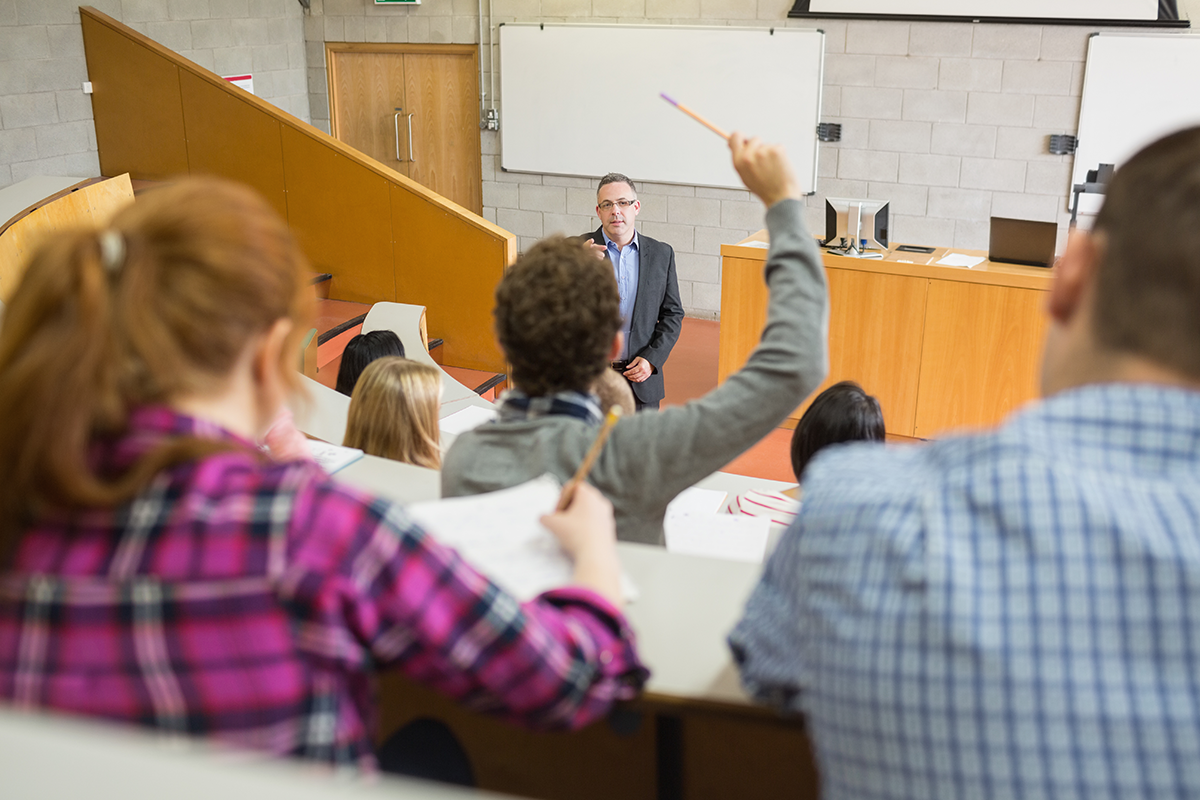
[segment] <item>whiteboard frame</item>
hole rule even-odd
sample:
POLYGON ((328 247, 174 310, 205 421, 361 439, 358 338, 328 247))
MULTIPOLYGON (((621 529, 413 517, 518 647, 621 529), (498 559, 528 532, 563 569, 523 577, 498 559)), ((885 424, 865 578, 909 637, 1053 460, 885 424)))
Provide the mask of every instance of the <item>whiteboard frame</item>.
MULTIPOLYGON (((511 126, 513 89, 506 76, 506 49, 504 45, 506 33, 514 29, 576 29, 682 33, 688 32, 753 34, 767 36, 820 35, 815 74, 806 91, 816 90, 813 105, 806 113, 811 113, 811 132, 784 144, 801 146, 801 152, 789 146, 798 179, 808 194, 816 194, 820 152, 817 125, 821 122, 826 40, 824 31, 817 28, 784 28, 752 26, 675 25, 632 25, 608 23, 565 23, 511 22, 500 25, 500 146, 501 168, 505 173, 596 178, 607 173, 607 169, 597 172, 575 169, 539 168, 519 159, 509 161, 513 149, 507 140, 511 126), (804 161, 811 157, 811 171, 804 161)), ((613 159, 610 167, 628 171, 636 180, 676 185, 741 189, 745 188, 729 163, 727 146, 717 137, 658 97, 658 90, 671 87, 655 87, 653 95, 654 114, 676 135, 687 139, 719 159, 721 177, 716 180, 669 176, 641 165, 624 168, 620 159, 613 159)), ((702 100, 681 96, 674 98, 700 113, 708 112, 717 123, 735 127, 706 108, 702 100)), ((612 127, 620 117, 620 113, 609 108, 595 112, 601 126, 612 127)), ((769 141, 781 141, 780 137, 773 137, 766 131, 761 132, 769 141)), ((752 124, 746 132, 752 134, 758 133, 752 124)), ((521 100, 528 106, 528 97, 521 100)))
MULTIPOLYGON (((1098 17, 1070 17, 999 15, 990 9, 984 13, 969 14, 955 13, 925 13, 918 11, 907 11, 895 13, 872 10, 848 11, 811 11, 812 0, 798 0, 788 14, 789 18, 804 19, 860 19, 902 21, 963 22, 997 24, 1032 24, 1140 27, 1170 27, 1187 28, 1191 27, 1189 19, 1159 19, 1156 13, 1154 18, 1098 17)), ((895 6, 897 0, 845 0, 849 4, 859 3, 860 7, 870 7, 895 6)), ((995 5, 988 0, 979 0, 981 7, 995 5)))

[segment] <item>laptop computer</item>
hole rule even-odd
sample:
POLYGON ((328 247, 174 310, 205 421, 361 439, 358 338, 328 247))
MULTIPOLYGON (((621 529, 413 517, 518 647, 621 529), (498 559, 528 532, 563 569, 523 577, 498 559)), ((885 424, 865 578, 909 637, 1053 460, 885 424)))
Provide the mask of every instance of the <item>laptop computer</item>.
POLYGON ((1042 267, 1050 267, 1054 263, 1058 226, 1056 222, 1044 222, 995 217, 991 217, 989 255, 991 261, 1042 267))

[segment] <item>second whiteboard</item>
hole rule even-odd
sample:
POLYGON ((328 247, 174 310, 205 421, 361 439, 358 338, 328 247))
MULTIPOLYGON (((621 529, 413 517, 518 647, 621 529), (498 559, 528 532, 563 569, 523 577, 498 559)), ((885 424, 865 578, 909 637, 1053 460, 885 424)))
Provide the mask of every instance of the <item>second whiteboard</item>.
POLYGON ((618 171, 640 180, 693 185, 742 188, 730 162, 727 146, 720 138, 660 99, 664 92, 727 130, 737 130, 785 145, 804 191, 815 191, 817 170, 817 127, 820 111, 825 34, 815 30, 717 27, 509 24, 500 27, 501 165, 507 171, 593 176, 618 171))

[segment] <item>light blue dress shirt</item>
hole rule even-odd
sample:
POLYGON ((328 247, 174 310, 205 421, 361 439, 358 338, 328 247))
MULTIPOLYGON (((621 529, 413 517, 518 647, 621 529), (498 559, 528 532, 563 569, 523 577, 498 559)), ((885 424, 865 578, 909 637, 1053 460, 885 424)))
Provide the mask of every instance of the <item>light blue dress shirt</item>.
POLYGON ((640 271, 640 247, 638 234, 636 230, 630 244, 620 249, 615 242, 602 232, 606 245, 608 255, 613 265, 620 298, 620 312, 623 322, 622 326, 623 340, 622 350, 619 358, 624 361, 630 358, 629 349, 632 315, 637 295, 637 290, 640 271))
POLYGON ((821 454, 807 470, 801 515, 776 549, 731 638, 746 687, 762 699, 804 713, 817 754, 825 799, 1104 798, 1200 798, 1200 392, 1148 385, 1106 384, 1064 392, 1019 414, 993 433, 942 440, 927 446, 849 446, 821 454))

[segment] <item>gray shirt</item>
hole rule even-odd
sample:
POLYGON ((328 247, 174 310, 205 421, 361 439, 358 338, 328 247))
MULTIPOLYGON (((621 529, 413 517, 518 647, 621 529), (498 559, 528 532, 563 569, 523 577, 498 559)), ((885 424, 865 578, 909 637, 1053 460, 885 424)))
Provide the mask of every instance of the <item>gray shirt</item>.
MULTIPOLYGON (((804 229, 802 203, 785 199, 766 212, 771 244, 764 272, 770 292, 766 326, 761 340, 743 368, 702 398, 657 412, 646 412, 619 420, 590 474, 589 481, 613 502, 619 540, 664 545, 663 518, 667 504, 680 492, 730 462, 769 433, 824 380, 828 370, 827 338, 829 309, 824 267, 814 240, 804 229)), ((447 453, 442 466, 442 490, 445 497, 483 493, 513 486, 548 472, 566 482, 581 463, 597 432, 597 427, 575 417, 551 416, 521 421, 487 424, 458 437, 447 453)))

